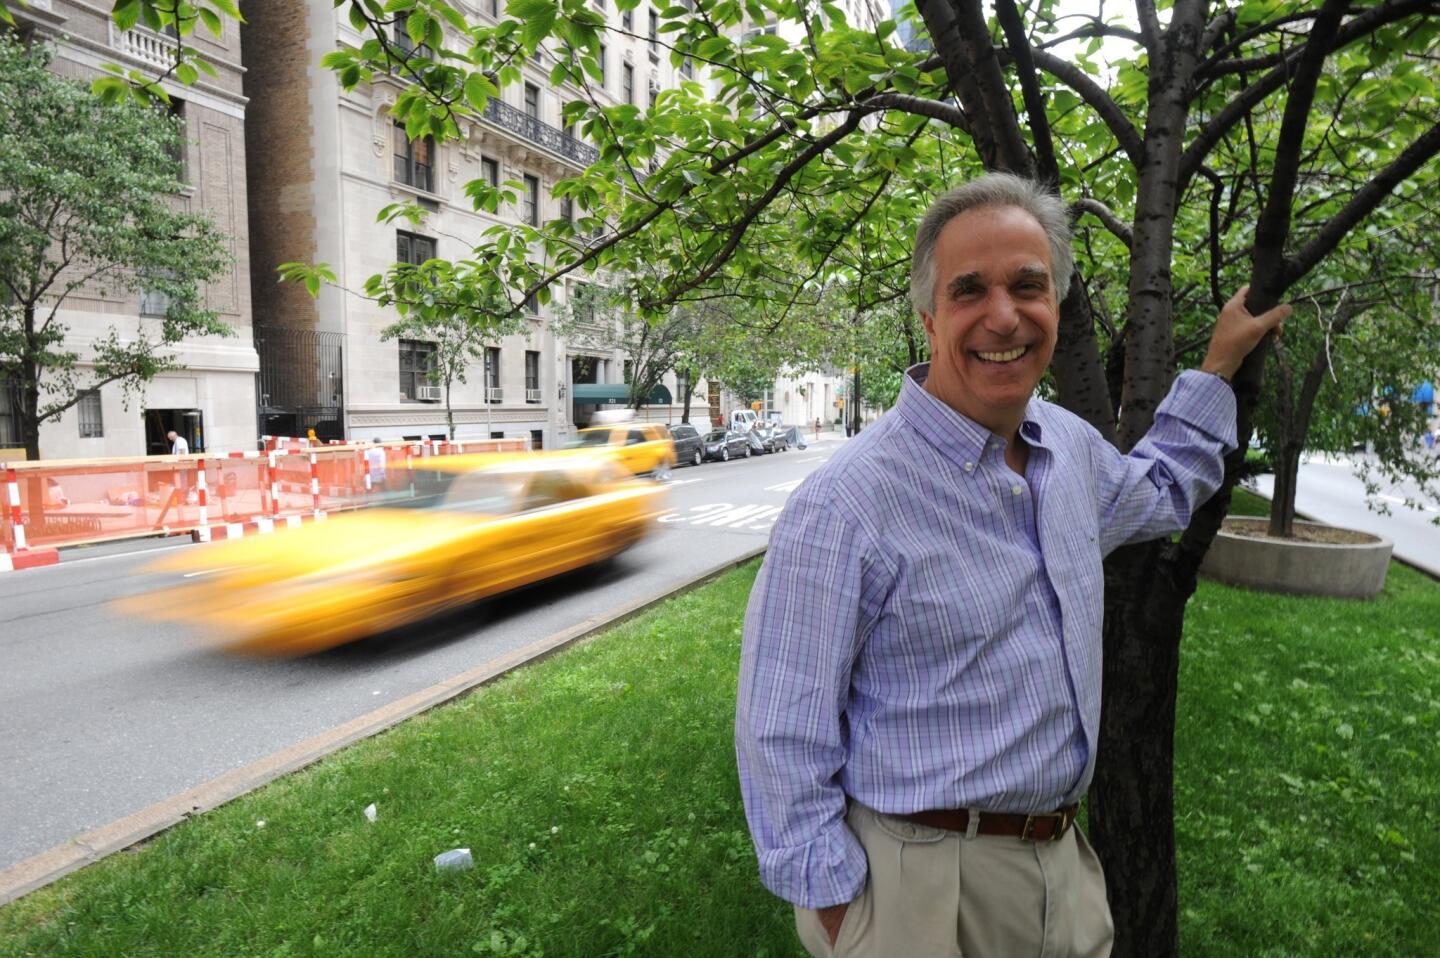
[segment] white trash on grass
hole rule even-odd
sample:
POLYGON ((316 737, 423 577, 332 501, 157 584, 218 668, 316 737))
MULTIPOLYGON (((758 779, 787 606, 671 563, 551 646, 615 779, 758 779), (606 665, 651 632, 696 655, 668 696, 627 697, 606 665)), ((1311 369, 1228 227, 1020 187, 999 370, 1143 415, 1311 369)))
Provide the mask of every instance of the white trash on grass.
POLYGON ((377 807, 375 803, 370 803, 364 810, 364 815, 369 822, 374 823, 377 819, 377 807))
POLYGON ((434 858, 435 868, 439 871, 464 870, 473 868, 473 859, 469 848, 455 848, 442 853, 434 858))

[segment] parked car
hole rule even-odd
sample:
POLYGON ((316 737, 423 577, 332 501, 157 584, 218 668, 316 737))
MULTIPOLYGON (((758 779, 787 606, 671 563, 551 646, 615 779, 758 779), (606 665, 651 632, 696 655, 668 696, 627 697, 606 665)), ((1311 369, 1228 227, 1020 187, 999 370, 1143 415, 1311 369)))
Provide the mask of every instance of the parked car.
POLYGON ((614 557, 653 529, 667 492, 660 484, 635 480, 618 462, 600 456, 559 452, 471 455, 418 460, 410 472, 416 494, 394 494, 379 507, 338 515, 294 529, 175 552, 147 570, 177 574, 175 587, 122 600, 122 609, 149 617, 184 621, 224 648, 254 653, 293 655, 317 652, 614 557))
POLYGON ((766 451, 771 453, 784 452, 788 447, 788 441, 784 429, 774 422, 762 421, 755 426, 753 431, 757 433, 761 439, 766 451))
POLYGON ((648 474, 659 480, 667 480, 676 461, 675 445, 667 429, 662 424, 629 422, 590 427, 579 430, 575 437, 566 443, 566 449, 606 450, 634 475, 648 474))
POLYGON ((703 440, 699 431, 692 425, 685 423, 670 425, 669 430, 674 444, 677 463, 687 463, 699 466, 704 459, 703 440))
POLYGON ((753 454, 746 435, 734 430, 718 429, 706 435, 703 440, 703 455, 706 460, 728 461, 735 457, 748 457, 753 454))

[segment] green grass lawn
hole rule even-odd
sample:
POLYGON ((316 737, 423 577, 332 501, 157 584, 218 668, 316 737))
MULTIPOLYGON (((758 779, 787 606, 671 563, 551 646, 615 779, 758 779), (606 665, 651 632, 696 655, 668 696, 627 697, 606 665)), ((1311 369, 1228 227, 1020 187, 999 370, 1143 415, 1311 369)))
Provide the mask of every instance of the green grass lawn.
MULTIPOLYGON (((378 955, 800 955, 788 908, 761 888, 740 804, 731 742, 741 614, 756 569, 753 563, 574 649, 398 727, 0 910, 0 955, 187 956, 378 955), (437 875, 430 858, 456 845, 473 849, 475 870, 437 875), (372 801, 379 809, 373 825, 361 813, 372 801)), ((1186 956, 1424 956, 1440 954, 1436 898, 1440 874, 1440 585, 1396 564, 1382 599, 1366 603, 1280 598, 1203 583, 1189 611, 1177 737, 1182 946, 1186 956)))

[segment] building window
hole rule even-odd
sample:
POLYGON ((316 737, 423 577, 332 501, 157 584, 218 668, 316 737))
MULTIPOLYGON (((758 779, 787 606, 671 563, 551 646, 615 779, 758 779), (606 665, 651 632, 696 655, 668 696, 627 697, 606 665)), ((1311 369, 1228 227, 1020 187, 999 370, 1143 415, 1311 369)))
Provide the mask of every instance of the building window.
POLYGON ((622 22, 622 29, 626 31, 633 31, 633 14, 631 10, 627 9, 622 12, 621 18, 622 22))
POLYGON ((659 93, 659 85, 657 80, 651 78, 648 83, 647 92, 647 108, 653 110, 659 93))
POLYGON ((101 398, 98 390, 88 390, 79 394, 79 400, 77 407, 79 422, 79 438, 104 438, 101 398))
POLYGON ((634 69, 632 65, 627 63, 622 65, 622 92, 625 104, 635 104, 635 80, 634 69))
POLYGON ((540 315, 540 303, 536 294, 531 294, 525 298, 524 307, 527 312, 533 315, 540 315))
POLYGON ((540 119, 540 88, 534 84, 526 83, 524 87, 524 110, 526 115, 536 120, 540 119))
POLYGON ((143 317, 165 317, 168 313, 171 301, 169 295, 163 290, 142 290, 140 297, 139 313, 143 317))
POLYGON ((632 384, 633 361, 629 359, 625 359, 623 366, 623 384, 632 384))
POLYGON ((489 186, 493 188, 498 188, 500 180, 499 177, 499 166, 498 161, 492 158, 482 156, 481 161, 481 167, 482 177, 489 186))
POLYGON ((0 448, 18 447, 23 444, 21 437, 20 419, 21 401, 19 385, 0 375, 0 448))
POLYGON ((486 347, 485 354, 485 371, 486 401, 491 402, 500 402, 500 347, 486 347))
POLYGON ((599 80, 603 90, 607 83, 607 68, 608 50, 606 44, 600 43, 599 48, 598 66, 599 68, 599 80))
POLYGON ((538 451, 544 448, 543 430, 530 430, 531 444, 531 451, 538 451))
POLYGON ((404 60, 408 61, 413 58, 428 59, 432 57, 432 50, 423 43, 418 45, 413 42, 403 20, 396 23, 393 38, 394 47, 398 50, 404 60))
POLYGON ((540 186, 538 177, 526 174, 524 178, 525 189, 524 206, 524 221, 532 226, 539 226, 539 194, 540 186))
POLYGON ((433 192, 433 164, 434 142, 429 136, 411 140, 407 135, 403 126, 397 122, 394 127, 394 177, 399 182, 427 192, 433 192))
POLYGON ((526 350, 525 355, 525 377, 526 403, 537 404, 541 402, 540 388, 540 355, 538 351, 526 350))
POLYGON ((694 75, 694 69, 693 62, 688 56, 682 60, 679 70, 682 76, 688 79, 693 79, 694 75))
POLYGON ((658 61, 658 12, 651 8, 648 13, 648 46, 649 54, 652 60, 658 61))
POLYGON ((498 19, 499 15, 499 0, 486 0, 485 7, 490 17, 493 18, 498 19))
POLYGON ((676 399, 682 401, 688 387, 688 374, 686 373, 677 371, 675 375, 676 383, 676 390, 675 395, 676 399))
POLYGON ((185 106, 185 101, 172 97, 169 106, 169 115, 175 122, 177 133, 171 152, 172 157, 180 166, 178 178, 182 180, 187 179, 188 166, 187 162, 188 128, 185 106))
POLYGON ((398 341, 399 347, 399 378, 401 399, 414 400, 424 397, 428 398, 429 390, 435 388, 430 385, 431 376, 435 368, 435 356, 436 348, 434 343, 402 339, 398 341))
POLYGON ((562 219, 573 226, 575 218, 575 209, 573 197, 566 196, 555 198, 559 201, 560 215, 562 219))
POLYGON ((397 232, 397 245, 396 262, 406 264, 418 265, 436 257, 436 241, 432 238, 404 232, 397 232))

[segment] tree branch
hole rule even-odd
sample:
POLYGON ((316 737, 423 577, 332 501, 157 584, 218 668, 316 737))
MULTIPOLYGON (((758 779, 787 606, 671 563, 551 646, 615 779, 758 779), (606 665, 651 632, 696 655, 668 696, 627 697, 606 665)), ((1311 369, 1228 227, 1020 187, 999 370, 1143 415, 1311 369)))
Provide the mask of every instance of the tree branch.
POLYGON ((1095 198, 1085 197, 1074 202, 1071 207, 1072 216, 1078 217, 1082 213, 1089 213, 1099 219, 1106 228, 1129 249, 1133 241, 1132 230, 1106 205, 1095 198))
POLYGON ((1040 180, 1051 185, 1058 191, 1060 178, 1053 140, 1047 116, 1044 98, 1040 90, 1034 60, 1022 18, 1013 0, 995 0, 996 16, 1004 32, 1008 48, 1015 64, 1031 132, 1037 171, 1040 180))
POLYGON ((1035 63, 1071 89, 1092 108, 1111 131, 1133 165, 1138 169, 1142 166, 1145 153, 1144 141, 1129 119, 1108 93, 1073 63, 1044 51, 1034 51, 1035 63))
MULTIPOLYGON (((1270 94, 1288 81, 1293 74, 1291 63, 1304 54, 1313 39, 1288 55, 1286 59, 1252 85, 1238 93, 1195 137, 1180 158, 1178 194, 1183 194, 1185 186, 1208 154, 1226 133, 1270 94)), ((1413 14, 1434 10, 1435 4, 1430 0, 1393 0, 1368 10, 1343 25, 1334 33, 1325 49, 1326 54, 1339 49, 1390 24, 1413 14)))
POLYGON ((1370 179, 1333 218, 1324 225, 1302 249, 1284 262, 1284 280, 1286 286, 1293 285, 1333 250, 1350 230, 1362 219, 1369 214, 1402 182, 1440 152, 1440 122, 1437 122, 1389 164, 1370 179))
POLYGON ((750 224, 784 188, 790 179, 810 162, 858 128, 863 117, 870 111, 856 109, 843 123, 815 141, 775 175, 773 184, 750 207, 738 221, 730 226, 730 235, 724 247, 711 258, 711 262, 694 276, 666 292, 664 297, 641 299, 641 307, 656 307, 701 285, 719 270, 738 246, 750 224))

